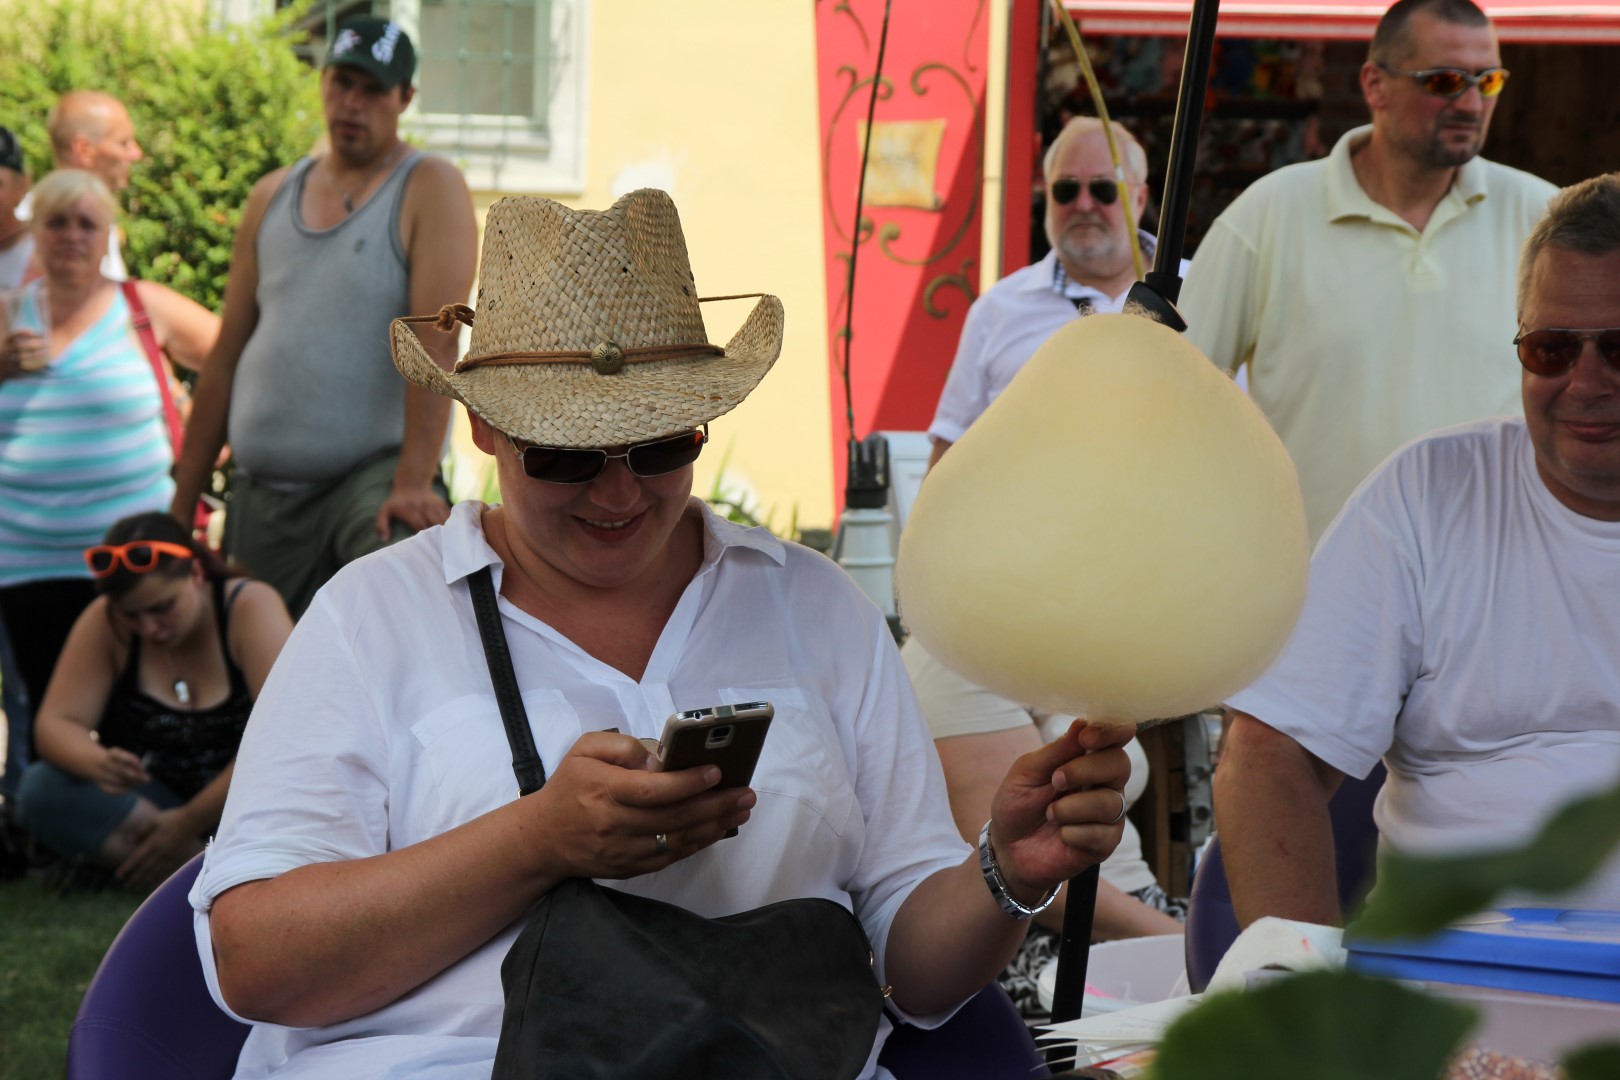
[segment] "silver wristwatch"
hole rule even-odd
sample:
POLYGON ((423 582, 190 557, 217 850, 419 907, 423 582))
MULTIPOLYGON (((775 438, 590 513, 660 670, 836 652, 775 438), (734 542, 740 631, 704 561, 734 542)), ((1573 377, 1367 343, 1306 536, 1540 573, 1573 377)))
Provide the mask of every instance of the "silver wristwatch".
POLYGON ((1059 894, 1062 883, 1058 883, 1033 907, 1024 905, 1010 893, 1002 876, 991 844, 990 833, 991 822, 987 821, 981 831, 978 840, 978 851, 981 870, 992 895, 1006 915, 1018 920, 1028 920, 1051 905, 1059 894))

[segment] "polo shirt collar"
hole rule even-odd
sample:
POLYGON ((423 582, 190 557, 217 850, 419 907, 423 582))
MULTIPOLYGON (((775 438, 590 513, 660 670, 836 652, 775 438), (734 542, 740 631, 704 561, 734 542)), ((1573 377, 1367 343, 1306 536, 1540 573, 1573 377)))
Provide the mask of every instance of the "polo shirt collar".
MULTIPOLYGON (((1373 131, 1372 124, 1351 129, 1336 142, 1327 159, 1326 186, 1326 205, 1329 220, 1335 222, 1349 218, 1392 219, 1398 221, 1394 214, 1368 196, 1356 178, 1351 160, 1352 151, 1370 139, 1373 131)), ((1483 161, 1477 155, 1458 169, 1453 185, 1446 198, 1457 198, 1470 207, 1487 198, 1486 169, 1483 161)))
MULTIPOLYGON (((450 585, 486 567, 496 567, 497 581, 503 567, 499 556, 485 538, 481 525, 481 514, 486 504, 470 500, 456 504, 441 531, 441 561, 445 584, 450 585)), ((700 573, 714 566, 730 550, 751 550, 760 552, 780 566, 786 563, 785 543, 762 527, 745 527, 722 518, 700 499, 693 497, 687 511, 700 513, 704 529, 704 557, 700 573)))

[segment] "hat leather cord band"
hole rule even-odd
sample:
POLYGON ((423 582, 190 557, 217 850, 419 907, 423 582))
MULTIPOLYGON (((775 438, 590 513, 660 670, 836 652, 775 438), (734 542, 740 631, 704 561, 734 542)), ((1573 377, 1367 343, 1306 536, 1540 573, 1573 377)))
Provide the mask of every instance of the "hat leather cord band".
MULTIPOLYGON (((626 364, 705 356, 724 356, 724 348, 709 343, 679 344, 624 348, 613 342, 604 342, 592 350, 532 352, 527 351, 509 352, 463 357, 452 369, 456 375, 481 366, 500 366, 548 363, 590 363, 600 374, 614 374, 626 364)), ((429 323, 442 332, 452 332, 458 323, 472 326, 475 310, 465 304, 445 304, 437 315, 404 317, 398 321, 410 324, 429 323)), ((762 292, 698 298, 702 302, 760 297, 762 292)))

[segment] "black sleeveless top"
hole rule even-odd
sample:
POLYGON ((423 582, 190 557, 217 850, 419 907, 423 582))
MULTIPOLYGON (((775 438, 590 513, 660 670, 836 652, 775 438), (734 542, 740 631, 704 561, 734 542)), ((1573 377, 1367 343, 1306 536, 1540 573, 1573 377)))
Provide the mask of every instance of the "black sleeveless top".
POLYGON ((225 580, 213 581, 212 588, 219 642, 229 678, 229 694, 223 702, 208 709, 182 709, 155 698, 139 689, 141 638, 133 636, 126 668, 112 691, 97 731, 103 745, 120 747, 142 757, 148 773, 188 801, 231 762, 234 757, 253 703, 244 675, 231 659, 228 643, 228 611, 246 580, 238 579, 228 598, 225 594, 225 580))

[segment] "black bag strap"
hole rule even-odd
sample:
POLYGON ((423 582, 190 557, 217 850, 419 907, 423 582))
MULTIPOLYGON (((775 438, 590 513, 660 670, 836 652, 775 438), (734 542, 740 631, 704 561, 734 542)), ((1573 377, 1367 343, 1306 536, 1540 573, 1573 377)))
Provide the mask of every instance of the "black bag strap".
POLYGON ((521 796, 526 796, 540 789, 546 781, 545 770, 532 736, 502 627, 490 568, 486 565, 468 577, 475 615, 498 706, 513 755, 512 762, 521 796))

